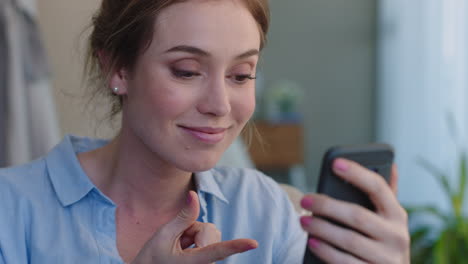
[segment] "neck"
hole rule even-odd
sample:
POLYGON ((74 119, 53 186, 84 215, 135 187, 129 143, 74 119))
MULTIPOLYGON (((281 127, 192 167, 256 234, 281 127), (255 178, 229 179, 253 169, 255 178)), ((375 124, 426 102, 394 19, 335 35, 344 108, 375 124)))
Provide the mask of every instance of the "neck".
POLYGON ((87 174, 98 188, 115 202, 120 207, 130 211, 137 212, 147 211, 164 213, 169 212, 178 211, 184 203, 187 194, 190 189, 195 189, 192 177, 192 173, 180 170, 158 158, 156 154, 152 152, 140 141, 134 137, 129 137, 123 132, 111 141, 108 145, 90 152, 79 154, 79 158, 87 174))

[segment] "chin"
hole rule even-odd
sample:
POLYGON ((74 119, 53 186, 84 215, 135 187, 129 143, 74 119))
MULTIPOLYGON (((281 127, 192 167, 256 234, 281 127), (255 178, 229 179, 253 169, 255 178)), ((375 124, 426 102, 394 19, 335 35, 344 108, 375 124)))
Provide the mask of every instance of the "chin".
POLYGON ((186 160, 181 164, 180 164, 179 168, 185 171, 192 172, 199 172, 206 171, 215 167, 220 158, 220 156, 218 155, 214 155, 210 157, 207 157, 201 154, 199 155, 194 155, 188 159, 184 159, 186 160))
POLYGON ((181 169, 181 170, 189 172, 193 172, 193 173, 205 171, 212 169, 216 164, 216 162, 202 162, 196 163, 188 162, 190 163, 186 163, 183 165, 178 167, 181 169))

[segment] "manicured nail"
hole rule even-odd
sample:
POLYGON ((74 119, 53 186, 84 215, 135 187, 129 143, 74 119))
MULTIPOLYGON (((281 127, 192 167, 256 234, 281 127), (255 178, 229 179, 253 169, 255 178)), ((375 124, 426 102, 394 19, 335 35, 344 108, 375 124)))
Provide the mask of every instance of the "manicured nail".
POLYGON ((313 199, 310 197, 304 197, 301 201, 301 206, 305 209, 307 209, 311 207, 313 203, 313 199))
POLYGON ((309 226, 312 221, 312 217, 308 216, 302 216, 300 219, 302 225, 307 226, 309 226))
POLYGON ((186 199, 187 204, 190 204, 192 200, 192 197, 190 191, 187 196, 187 201, 186 199))
POLYGON ((334 164, 334 168, 340 171, 347 171, 349 167, 349 163, 346 161, 342 159, 339 159, 335 160, 334 164))
POLYGON ((255 249, 258 247, 253 245, 248 245, 245 250, 247 251, 250 250, 255 249))
POLYGON ((258 242, 254 242, 256 243, 251 244, 253 243, 248 243, 250 244, 246 245, 245 250, 246 251, 250 250, 255 249, 258 247, 258 242))
POLYGON ((313 238, 310 238, 308 241, 309 246, 313 248, 318 248, 320 244, 320 243, 317 239, 313 238))

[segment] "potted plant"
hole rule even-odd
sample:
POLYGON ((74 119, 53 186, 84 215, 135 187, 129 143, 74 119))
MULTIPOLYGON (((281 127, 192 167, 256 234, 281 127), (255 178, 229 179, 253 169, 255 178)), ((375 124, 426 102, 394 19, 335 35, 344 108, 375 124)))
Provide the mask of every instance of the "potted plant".
POLYGON ((466 155, 464 151, 460 151, 458 163, 458 177, 456 185, 450 184, 448 177, 443 171, 434 166, 429 162, 423 159, 420 160, 420 164, 435 178, 449 199, 451 205, 450 212, 444 212, 432 205, 412 207, 407 208, 410 219, 414 214, 423 214, 435 216, 441 224, 440 229, 429 225, 421 225, 413 229, 411 233, 411 256, 413 264, 426 264, 430 263, 439 264, 449 264, 468 263, 468 219, 463 211, 463 206, 467 181, 467 172, 466 155))

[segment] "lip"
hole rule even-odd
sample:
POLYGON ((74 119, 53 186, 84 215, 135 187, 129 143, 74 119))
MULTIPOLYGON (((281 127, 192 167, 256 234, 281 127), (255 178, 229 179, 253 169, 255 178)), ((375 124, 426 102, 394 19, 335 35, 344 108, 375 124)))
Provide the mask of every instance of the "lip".
POLYGON ((226 132, 227 128, 217 127, 204 127, 184 126, 180 125, 179 127, 183 129, 183 130, 191 135, 195 138, 201 141, 206 143, 213 144, 217 143, 223 140, 226 132))

